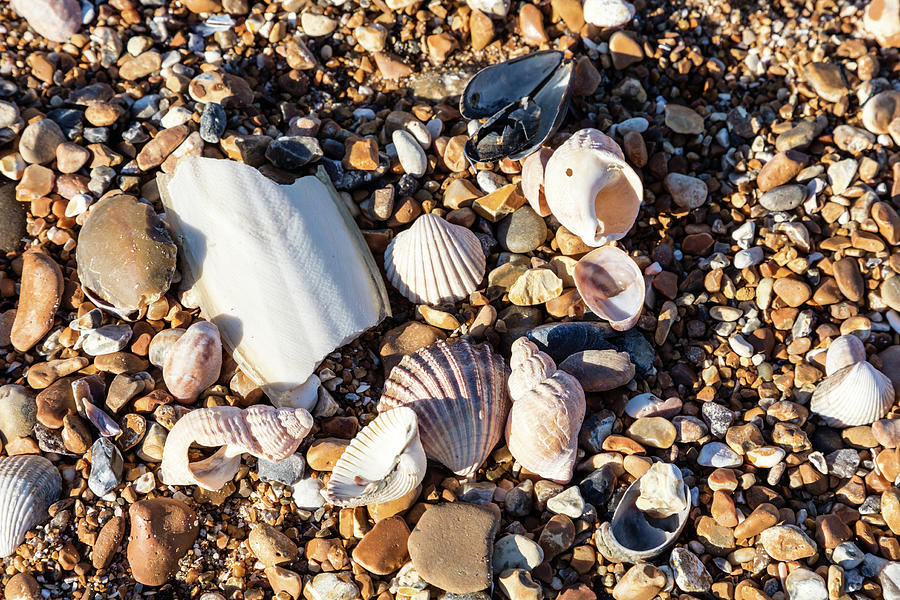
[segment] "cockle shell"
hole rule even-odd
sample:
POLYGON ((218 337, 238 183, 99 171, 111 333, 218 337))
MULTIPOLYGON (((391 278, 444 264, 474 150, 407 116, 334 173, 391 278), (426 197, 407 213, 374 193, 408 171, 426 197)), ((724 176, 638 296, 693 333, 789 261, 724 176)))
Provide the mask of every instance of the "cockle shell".
POLYGON ((417 412, 420 437, 427 456, 441 463, 461 477, 472 476, 496 445, 502 435, 509 407, 506 389, 506 369, 502 356, 493 353, 487 344, 474 345, 464 340, 451 344, 439 341, 404 357, 392 371, 385 385, 378 409, 382 412, 401 406, 408 406, 417 412))
POLYGON ((585 394, 577 379, 568 373, 558 370, 550 357, 539 350, 534 343, 523 337, 512 343, 511 369, 509 387, 512 404, 506 425, 506 439, 510 452, 524 468, 545 478, 565 484, 571 479, 577 454, 578 436, 585 413, 585 394))
POLYGON ((631 228, 637 217, 643 197, 643 187, 640 178, 627 163, 620 148, 612 139, 595 129, 582 129, 574 134, 556 150, 547 162, 544 177, 544 188, 547 205, 552 213, 563 226, 580 237, 585 244, 597 247, 622 238, 631 228))
POLYGON ((313 419, 307 410, 256 405, 247 409, 225 406, 197 409, 179 419, 166 438, 160 474, 166 485, 197 485, 211 491, 220 490, 239 470, 241 454, 246 453, 272 461, 280 460, 292 455, 313 426, 313 419), (188 450, 192 443, 210 447, 223 446, 206 460, 188 463, 188 450))
POLYGON ((595 536, 596 547, 604 557, 613 562, 637 563, 646 561, 658 555, 675 542, 685 525, 691 508, 691 496, 679 469, 673 465, 667 465, 656 469, 669 469, 665 476, 651 475, 651 470, 629 486, 614 512, 611 521, 602 523, 595 536), (647 497, 648 492, 662 497, 651 503, 647 497), (667 513, 683 505, 682 510, 663 517, 653 516, 667 513), (642 504, 648 509, 646 513, 638 507, 638 499, 643 496, 642 504), (650 489, 643 489, 645 483, 650 489))
POLYGON ((336 463, 327 487, 326 496, 332 504, 346 507, 359 506, 386 502, 400 498, 414 490, 424 479, 427 463, 426 456, 418 432, 418 421, 414 410, 402 406, 384 412, 358 433, 336 463))
POLYGON ((861 340, 856 335, 842 335, 835 339, 827 350, 825 368, 827 377, 831 375, 843 368, 857 363, 866 360, 866 353, 865 348, 861 340))
POLYGON ((863 360, 838 370, 824 379, 817 385, 810 402, 810 410, 819 415, 829 427, 847 427, 870 424, 886 415, 894 401, 895 393, 893 385, 889 378, 879 371, 867 361, 863 360))
POLYGON ((163 372, 164 381, 170 393, 178 400, 184 403, 190 403, 204 390, 218 379, 222 364, 222 348, 218 328, 212 323, 205 321, 199 321, 190 326, 169 348, 164 361, 163 372))
POLYGON ((49 506, 58 500, 62 491, 62 481, 58 470, 50 461, 43 457, 32 455, 19 455, 10 457, 0 458, 0 516, 0 559, 10 556, 23 541, 28 530, 47 520, 49 506))
POLYGON ((279 186, 252 167, 235 161, 183 156, 172 176, 158 175, 161 197, 184 258, 186 284, 196 292, 203 316, 218 327, 223 343, 231 350, 241 370, 264 390, 274 404, 312 409, 317 399, 317 379, 312 375, 317 364, 334 349, 349 342, 390 314, 386 290, 377 266, 355 222, 321 168, 316 177, 301 177, 290 185, 279 186))
POLYGON ((387 278, 402 295, 416 304, 436 304, 464 299, 477 288, 484 275, 486 260, 482 247, 477 237, 467 228, 450 223, 437 215, 429 213, 419 217, 409 229, 397 235, 388 246, 384 255, 384 262, 387 278))
POLYGON ((621 331, 631 329, 637 323, 643 307, 646 290, 644 277, 634 260, 617 247, 607 246, 591 251, 579 260, 574 269, 574 278, 577 290, 586 304, 595 314, 607 320, 614 329, 621 331))
POLYGON ((553 152, 548 148, 542 148, 528 156, 522 163, 521 184, 523 193, 532 208, 542 217, 550 216, 551 212, 547 204, 544 188, 544 178, 546 165, 553 152))

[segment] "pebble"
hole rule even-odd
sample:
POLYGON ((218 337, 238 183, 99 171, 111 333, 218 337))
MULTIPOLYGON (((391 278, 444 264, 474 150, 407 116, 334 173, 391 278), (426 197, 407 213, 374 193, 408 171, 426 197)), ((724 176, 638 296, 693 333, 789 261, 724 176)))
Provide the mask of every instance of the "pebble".
POLYGON ((186 503, 170 498, 154 498, 135 502, 129 509, 131 525, 127 550, 127 557, 133 576, 137 582, 151 586, 162 585, 171 579, 178 571, 178 562, 193 545, 199 535, 199 521, 196 513, 186 503))
POLYGON ((427 169, 428 165, 427 157, 423 149, 412 134, 407 131, 398 129, 394 131, 391 138, 397 153, 399 162, 405 173, 415 177, 420 177, 424 175, 427 169))
POLYGON ((830 102, 838 102, 850 92, 844 82, 840 66, 834 63, 818 62, 813 62, 806 65, 804 73, 808 81, 818 95, 822 98, 830 102))
POLYGON ((686 209, 694 209, 704 205, 707 199, 708 191, 706 183, 699 179, 691 176, 675 173, 669 173, 665 178, 664 183, 667 190, 672 196, 673 201, 679 206, 686 209))
POLYGON ((544 303, 560 296, 563 290, 562 280, 550 269, 541 268, 537 269, 528 269, 513 283, 509 290, 509 299, 515 306, 530 306, 544 303))
POLYGON ((58 264, 46 253, 31 249, 23 255, 21 285, 16 315, 10 333, 10 339, 14 347, 21 352, 29 350, 43 338, 52 328, 56 311, 60 303, 64 287, 62 272, 58 264))
POLYGON ((19 141, 18 150, 23 159, 29 164, 45 164, 55 159, 58 146, 66 141, 62 131, 57 123, 50 119, 42 119, 29 124, 23 131, 19 141))
POLYGON ((570 548, 574 543, 576 532, 574 523, 568 516, 559 514, 551 517, 542 530, 538 540, 538 543, 544 552, 545 560, 549 561, 570 548))
POLYGON ((87 354, 91 356, 95 356, 117 352, 124 349, 132 336, 132 329, 127 325, 106 325, 89 332, 83 337, 82 346, 82 350, 87 354))
POLYGON ((328 36, 334 32, 338 24, 336 20, 324 15, 313 13, 305 10, 300 16, 300 23, 304 33, 311 37, 317 37, 328 36))
POLYGON ((825 580, 817 573, 808 569, 802 568, 797 568, 790 572, 785 580, 785 588, 788 594, 789 600, 828 600, 829 596, 825 580))
POLYGON ((528 571, 521 569, 507 569, 499 574, 498 581, 498 586, 503 594, 510 600, 543 600, 543 593, 540 585, 535 583, 528 571))
POLYGON ((260 480, 265 482, 272 481, 276 481, 289 486, 294 484, 302 478, 305 470, 305 461, 303 455, 298 453, 277 461, 270 461, 262 457, 258 459, 257 467, 260 480))
MULTIPOLYGON (((889 448, 895 448, 900 446, 900 420, 891 418, 892 419, 884 419, 874 422, 871 427, 873 434, 879 445, 889 448)), ((2 398, 3 393, 0 387, 0 398, 2 398)), ((0 421, 0 431, 2 431, 2 421, 0 421)), ((890 372, 886 368, 884 372, 890 372)))
POLYGON ((15 198, 15 184, 9 183, 0 187, 0 253, 14 252, 20 249, 26 236, 27 214, 26 205, 15 198))
POLYGON ((572 486, 557 494, 548 500, 546 506, 548 510, 556 514, 562 514, 574 519, 579 519, 584 512, 585 506, 579 487, 572 486))
POLYGON ((755 245, 754 247, 741 250, 736 253, 733 260, 735 268, 739 269, 743 269, 755 266, 761 263, 764 258, 764 249, 755 245))
POLYGON ((789 211, 794 209, 802 204, 806 196, 806 190, 804 186, 793 184, 775 187, 769 190, 760 197, 759 202, 766 209, 772 211, 789 211))
POLYGON ((849 158, 830 164, 827 170, 828 176, 831 183, 832 193, 837 194, 841 194, 846 191, 856 174, 859 165, 858 161, 852 158, 849 158))
POLYGON ((791 277, 776 279, 773 288, 774 293, 785 302, 790 307, 799 307, 812 297, 812 291, 809 285, 802 281, 791 277))
POLYGON ((89 488, 96 496, 103 497, 117 486, 121 477, 124 464, 122 456, 119 450, 109 438, 101 437, 95 441, 91 448, 91 469, 88 484, 89 488))
POLYGON ((227 115, 222 105, 216 102, 207 102, 204 107, 200 120, 199 134, 204 141, 211 144, 217 144, 225 131, 227 123, 227 115))
POLYGON ((619 27, 626 24, 633 18, 635 10, 633 5, 624 0, 585 0, 583 8, 583 13, 585 21, 597 27, 604 28, 611 27, 609 28, 619 27))
POLYGON ((743 462, 740 456, 738 455, 726 445, 720 442, 710 442, 703 445, 697 458, 698 465, 709 467, 722 468, 739 467, 743 462))
POLYGON ((615 31, 609 39, 609 48, 614 68, 618 70, 622 70, 633 64, 640 62, 644 58, 644 54, 640 44, 635 39, 635 38, 624 31, 615 31))
POLYGON ((325 488, 323 481, 314 477, 308 477, 296 482, 292 487, 293 493, 292 497, 295 504, 299 509, 313 511, 322 507, 326 503, 321 491, 325 488))
POLYGON ((509 534, 499 539, 494 546, 492 565, 493 572, 497 574, 507 569, 523 569, 530 572, 544 561, 544 552, 537 543, 523 535, 515 534, 509 534))
POLYGON ((0 387, 0 440, 5 445, 17 437, 29 437, 37 420, 37 406, 34 398, 22 385, 8 384, 0 387))
POLYGON ((815 542, 797 526, 787 524, 772 526, 760 533, 760 542, 768 554, 774 559, 780 561, 798 560, 812 556, 818 550, 815 542))
POLYGON ((109 567, 119 550, 121 543, 124 538, 126 526, 125 518, 121 516, 113 516, 103 525, 91 550, 91 562, 95 569, 104 569, 109 567))
POLYGON ((265 150, 265 157, 277 167, 289 171, 295 171, 312 162, 319 160, 323 155, 323 151, 316 138, 307 136, 280 136, 269 143, 265 150))
POLYGON ((303 583, 302 577, 296 572, 277 566, 267 567, 264 571, 269 583, 277 597, 282 597, 286 594, 293 600, 300 600, 303 583))
POLYGON ((891 308, 897 311, 900 311, 900 277, 896 276, 890 276, 883 281, 879 289, 882 300, 891 308))
POLYGON ((788 150, 777 154, 762 167, 757 176, 757 185, 761 192, 766 192, 787 183, 796 177, 807 163, 809 159, 807 155, 795 150, 788 150))
POLYGON ((409 554, 407 548, 407 542, 411 532, 402 517, 392 517, 377 522, 369 532, 364 535, 357 546, 353 549, 352 556, 355 562, 368 571, 377 575, 387 575, 399 569, 409 560, 409 554))
POLYGON ((681 105, 673 104, 666 104, 665 109, 665 125, 677 133, 682 134, 693 135, 703 133, 705 130, 703 119, 697 112, 690 108, 681 105))
POLYGON ((296 544, 282 532, 267 524, 260 522, 250 533, 248 537, 248 544, 255 557, 267 567, 294 561, 300 552, 296 544))
POLYGON ((801 149, 805 148, 818 136, 816 124, 808 120, 803 120, 789 130, 779 134, 776 139, 776 150, 780 152, 792 149, 801 149))
POLYGON ((515 253, 524 254, 535 250, 543 243, 547 236, 547 227, 545 221, 531 207, 526 205, 519 208, 506 218, 501 221, 497 231, 497 238, 501 245, 507 250, 515 253))
POLYGON ((42 600, 41 587, 32 575, 28 573, 17 573, 8 580, 4 588, 4 597, 8 600, 42 600))
POLYGON ((641 417, 634 421, 627 431, 628 436, 644 446, 649 446, 662 449, 669 448, 674 444, 676 437, 676 430, 674 425, 666 419, 661 417, 641 417))
POLYGON ((644 563, 634 565, 628 569, 612 590, 612 595, 615 600, 651 600, 667 586, 667 575, 655 566, 644 563))
POLYGON ((685 548, 680 547, 672 550, 669 561, 675 577, 675 582, 682 591, 689 593, 700 593, 709 591, 713 582, 712 578, 700 558, 685 548))
POLYGON ((849 300, 853 302, 857 302, 861 301, 865 292, 865 283, 856 258, 847 257, 837 261, 833 264, 834 276, 841 293, 849 300))
POLYGON ((832 553, 832 562, 845 570, 854 569, 862 563, 864 559, 864 553, 852 542, 842 542, 835 547, 832 553))
POLYGON ((354 37, 359 44, 368 52, 379 52, 383 50, 388 36, 388 30, 382 25, 377 23, 372 25, 359 26, 354 29, 354 37))
POLYGON ((310 595, 312 600, 353 600, 358 597, 360 589, 352 583, 343 580, 333 573, 321 573, 313 577, 305 589, 310 595))
POLYGON ((864 127, 872 133, 877 134, 888 133, 890 124, 897 118, 900 117, 900 91, 892 90, 887 90, 879 93, 870 98, 864 105, 861 116, 864 127))
POLYGON ((899 8, 896 0, 873 0, 867 4, 863 17, 863 23, 865 28, 878 42, 881 46, 887 48, 900 46, 900 15, 893 8, 899 8))

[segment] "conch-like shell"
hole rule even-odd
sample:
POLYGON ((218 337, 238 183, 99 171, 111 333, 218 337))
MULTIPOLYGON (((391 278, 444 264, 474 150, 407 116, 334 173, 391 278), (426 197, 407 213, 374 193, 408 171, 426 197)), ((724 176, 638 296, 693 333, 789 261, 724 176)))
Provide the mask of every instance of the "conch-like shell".
POLYGON ((417 415, 421 440, 427 456, 441 463, 461 477, 472 476, 496 445, 502 435, 509 407, 506 389, 506 369, 502 356, 493 353, 487 344, 474 345, 465 340, 452 344, 439 341, 404 357, 392 371, 385 385, 378 409, 382 412, 404 405, 414 409, 417 415))
POLYGON ((166 438, 160 474, 166 485, 197 485, 211 491, 217 491, 233 478, 239 469, 241 454, 246 453, 272 461, 280 460, 292 455, 313 426, 313 419, 306 410, 257 405, 244 410, 233 406, 225 406, 197 409, 180 418, 166 438), (188 450, 192 443, 210 447, 223 446, 207 459, 191 463, 188 459, 188 450))
POLYGON ((685 525, 691 508, 691 494, 679 470, 673 465, 667 464, 663 467, 657 467, 657 473, 653 474, 652 469, 629 486, 615 510, 611 521, 602 523, 595 536, 596 547, 604 557, 613 562, 637 563, 646 561, 658 555, 675 542, 685 525), (645 496, 651 495, 664 497, 645 505, 646 512, 637 507, 640 496, 645 496), (662 477, 660 472, 664 469, 671 470, 662 477), (682 506, 682 510, 672 513, 673 508, 682 506), (645 483, 650 489, 641 489, 645 483), (666 516, 654 516, 670 513, 666 516))
MULTIPOLYGON (((810 402, 810 410, 819 415, 829 427, 847 427, 871 424, 885 416, 894 402, 895 394, 893 385, 889 378, 879 371, 868 361, 862 360, 838 370, 824 379, 817 385, 810 402)), ((831 348, 825 358, 827 364, 831 348)))
POLYGON ((866 360, 866 353, 865 348, 861 340, 856 335, 842 335, 835 339, 827 350, 825 368, 826 376, 830 376, 841 369, 859 362, 866 360))
POLYGON ((464 299, 477 288, 484 275, 486 260, 482 247, 477 237, 467 228, 450 223, 437 215, 429 213, 419 217, 409 229, 397 235, 388 246, 384 255, 385 269, 388 280, 404 297, 417 304, 436 304, 464 299))
POLYGON ((169 392, 178 400, 185 403, 190 403, 203 391, 218 379, 222 364, 222 350, 219 330, 214 324, 206 321, 199 321, 190 326, 168 349, 165 356, 163 370, 163 377, 169 392))
POLYGON ((607 320, 614 329, 624 331, 632 328, 640 318, 646 291, 644 278, 638 265, 625 252, 615 247, 607 246, 591 251, 579 260, 575 267, 573 275, 577 289, 585 303, 595 314, 607 320))
POLYGON ((33 527, 46 521, 48 508, 59 499, 62 489, 62 480, 57 468, 46 458, 33 455, 19 455, 10 457, 0 458, 0 516, 0 559, 10 556, 23 541, 27 531, 33 527))
POLYGON ((275 405, 312 409, 318 397, 313 370, 323 358, 390 314, 386 291, 375 261, 346 207, 321 169, 316 177, 300 177, 292 185, 279 186, 252 167, 235 161, 183 156, 172 177, 160 175, 158 179, 162 200, 185 260, 187 282, 197 294, 203 315, 218 327, 223 342, 231 350, 241 370, 266 392, 275 405))
POLYGON ((523 193, 533 210, 543 217, 549 216, 551 212, 547 204, 544 188, 544 178, 546 165, 553 152, 548 148, 542 148, 528 156, 522 163, 521 184, 523 193))
POLYGON ((552 213, 563 226, 580 237, 586 245, 598 247, 621 238, 629 231, 636 220, 643 197, 643 187, 640 178, 625 160, 621 148, 610 138, 596 129, 582 129, 574 134, 555 151, 547 163, 544 176, 544 188, 547 205, 552 213))
POLYGON ((331 503, 338 506, 350 507, 381 503, 401 498, 416 488, 424 478, 427 464, 426 457, 418 432, 418 423, 415 411, 405 407, 397 407, 381 414, 357 434, 343 453, 335 466, 327 486, 326 496, 331 503))
POLYGON ((571 479, 577 454, 578 436, 585 413, 585 394, 577 379, 568 373, 556 369, 554 361, 527 338, 521 337, 512 344, 511 367, 509 390, 512 405, 506 425, 506 439, 510 452, 524 468, 545 478, 565 484, 571 479))

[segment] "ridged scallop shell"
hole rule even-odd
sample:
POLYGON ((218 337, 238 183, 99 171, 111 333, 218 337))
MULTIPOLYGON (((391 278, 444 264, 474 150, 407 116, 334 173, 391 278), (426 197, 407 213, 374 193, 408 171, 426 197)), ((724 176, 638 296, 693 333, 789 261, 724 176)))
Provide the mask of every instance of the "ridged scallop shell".
POLYGON ((542 148, 529 156, 522 162, 521 185, 523 193, 532 208, 542 217, 550 216, 551 212, 547 204, 544 188, 544 176, 547 163, 553 152, 548 148, 542 148))
POLYGON ((466 228, 453 224, 434 214, 424 214, 417 219, 409 229, 397 235, 388 246, 384 255, 384 262, 387 278, 402 295, 416 304, 437 304, 445 302, 454 302, 465 298, 478 287, 484 276, 486 260, 481 244, 475 234, 466 228))
POLYGON ((828 376, 817 385, 810 402, 810 410, 819 415, 829 427, 847 427, 870 424, 886 415, 894 401, 895 391, 890 379, 865 360, 845 367, 828 376))
POLYGON ((826 376, 830 376, 841 369, 867 359, 865 348, 861 340, 854 335, 841 335, 832 342, 827 351, 825 364, 826 376))
POLYGON ((211 491, 220 490, 239 470, 241 453, 246 453, 272 461, 284 459, 294 453, 313 425, 313 419, 306 410, 258 405, 247 409, 225 406, 197 409, 180 418, 166 437, 160 474, 167 485, 197 485, 211 491), (188 450, 192 443, 210 447, 223 446, 210 457, 200 461, 188 463, 188 450))
POLYGON ((215 383, 219 376, 222 364, 222 346, 218 328, 212 323, 205 321, 199 321, 190 326, 167 350, 163 366, 163 379, 170 393, 179 401, 189 403, 208 387, 215 383))
POLYGON ((9 557, 24 540, 27 531, 48 519, 48 507, 59 499, 62 489, 62 480, 57 468, 46 458, 33 455, 20 455, 10 457, 0 458, 0 516, 0 558, 9 557))
POLYGON ((571 480, 577 454, 578 436, 585 413, 585 394, 577 379, 568 373, 557 370, 553 360, 528 339, 522 336, 512 344, 511 369, 509 387, 512 404, 506 424, 506 439, 510 452, 524 468, 545 478, 561 483, 571 480))
POLYGON ((679 512, 662 518, 654 516, 659 508, 645 512, 638 508, 637 503, 639 497, 647 495, 647 491, 642 489, 642 482, 646 479, 658 484, 659 478, 647 478, 646 474, 630 485, 616 508, 611 521, 602 523, 595 536, 595 540, 598 550, 604 557, 613 562, 637 563, 646 561, 658 555, 675 542, 686 524, 691 507, 691 494, 679 470, 671 464, 667 466, 672 469, 671 477, 666 479, 676 488, 666 491, 684 501, 685 508, 679 512))
POLYGON ((496 445, 503 433, 509 406, 506 389, 506 369, 502 356, 493 353, 487 344, 474 345, 464 340, 451 345, 441 340, 404 357, 392 371, 385 385, 378 409, 382 412, 404 405, 414 409, 418 418, 419 432, 424 449, 428 457, 441 463, 461 477, 472 476, 496 445))
POLYGON ((592 251, 580 259, 576 265, 573 274, 577 290, 588 307, 600 317, 607 320, 614 329, 624 331, 633 328, 640 317, 646 292, 644 277, 634 260, 617 247, 607 246, 592 251))
POLYGON ((555 151, 547 163, 544 175, 544 190, 548 207, 561 224, 580 237, 585 244, 597 247, 622 238, 632 227, 637 217, 643 197, 643 187, 640 178, 625 160, 621 149, 612 139, 596 129, 582 129, 574 134, 555 151))
POLYGON ((331 503, 338 506, 350 507, 381 503, 401 498, 416 488, 423 481, 428 462, 418 433, 418 421, 414 410, 404 407, 398 407, 381 414, 357 434, 343 453, 334 468, 325 493, 331 503))

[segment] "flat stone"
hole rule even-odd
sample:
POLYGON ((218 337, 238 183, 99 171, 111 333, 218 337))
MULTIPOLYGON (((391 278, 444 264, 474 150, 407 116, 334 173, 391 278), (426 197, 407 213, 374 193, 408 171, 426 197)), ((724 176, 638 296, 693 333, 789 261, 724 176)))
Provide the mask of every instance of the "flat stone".
POLYGON ((251 550, 258 560, 267 566, 274 566, 282 563, 294 561, 300 552, 296 544, 282 532, 271 526, 260 522, 251 532, 248 537, 248 543, 251 550))
POLYGON ((352 556, 355 561, 368 571, 377 575, 387 575, 397 570, 409 560, 409 553, 407 547, 407 542, 410 535, 409 529, 402 517, 393 517, 377 522, 369 532, 365 534, 353 551, 352 556))
POLYGON ((635 367, 627 353, 614 350, 585 350, 572 354, 559 364, 559 368, 575 376, 586 392, 607 391, 625 385, 635 377, 635 367))
POLYGON ((160 54, 154 50, 148 50, 129 60, 122 65, 119 70, 119 76, 123 79, 130 81, 136 80, 159 71, 162 65, 162 58, 160 54))
POLYGON ((673 201, 682 208, 691 209, 697 208, 703 205, 707 201, 708 189, 706 183, 702 180, 694 177, 677 173, 669 173, 664 180, 664 184, 667 190, 672 196, 673 201))
POLYGON ((794 209, 802 204, 806 196, 806 190, 804 186, 793 184, 775 187, 769 190, 760 197, 759 202, 766 209, 772 211, 789 211, 794 209))
POLYGON ((138 168, 145 171, 162 164, 165 160, 187 137, 191 130, 184 124, 160 131, 153 139, 146 143, 137 156, 136 160, 138 168))
POLYGON ((104 569, 108 567, 118 552, 125 533, 126 523, 125 518, 121 516, 113 516, 103 525, 91 550, 91 562, 95 569, 104 569))
POLYGON ((767 553, 775 560, 782 561, 799 560, 813 555, 817 550, 816 544, 808 535, 795 525, 775 525, 761 532, 760 541, 767 553))
POLYGON ((492 567, 495 574, 499 573, 507 569, 524 569, 530 572, 544 561, 544 552, 536 542, 522 535, 516 534, 510 534, 499 539, 494 547, 492 562, 492 567))
POLYGON ((776 279, 773 289, 777 296, 783 300, 789 307, 798 307, 804 304, 812 295, 812 291, 809 285, 801 280, 790 277, 776 279))
POLYGON ((776 150, 781 152, 793 149, 802 149, 806 147, 815 139, 818 134, 816 124, 811 121, 804 120, 789 130, 778 135, 776 139, 776 150))
POLYGON ((134 579, 139 583, 151 586, 163 585, 175 575, 179 568, 178 562, 193 545, 199 535, 199 520, 197 514, 186 503, 170 498, 154 498, 135 502, 129 509, 131 524, 127 554, 127 558, 134 579))
POLYGON ((703 119, 697 112, 690 108, 685 106, 674 104, 666 104, 665 109, 665 124, 676 133, 691 135, 702 134, 705 130, 703 119))
POLYGON ((53 325, 55 314, 60 302, 63 291, 63 278, 61 268, 49 255, 40 251, 32 250, 24 253, 23 260, 21 285, 16 315, 10 333, 10 339, 14 347, 21 352, 29 350, 49 332, 53 325))
POLYGON ((674 443, 676 438, 676 430, 673 424, 667 419, 660 417, 641 417, 634 421, 627 431, 628 436, 645 446, 649 446, 663 449, 671 447, 674 443))
POLYGON ((838 102, 850 92, 844 82, 840 67, 836 64, 821 62, 814 62, 806 65, 804 72, 807 80, 820 97, 830 102, 838 102))
POLYGON ((865 283, 856 258, 850 257, 846 257, 836 261, 833 265, 834 277, 841 292, 847 299, 853 302, 857 302, 861 301, 865 292, 865 283))
POLYGON ((808 161, 808 156, 796 150, 788 150, 777 154, 762 167, 757 175, 757 185, 761 192, 765 192, 789 182, 801 171, 808 161))
POLYGON ((738 455, 726 445, 720 442, 709 442, 702 447, 697 458, 697 463, 702 466, 720 468, 726 467, 727 468, 740 466, 743 462, 740 456, 738 455))

